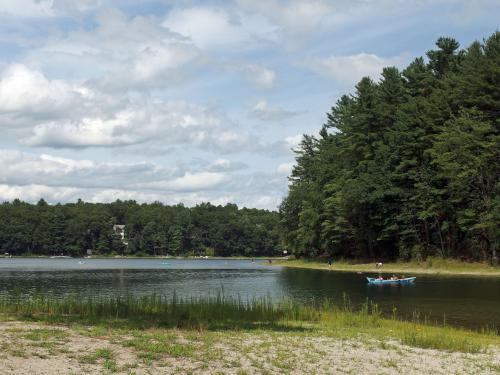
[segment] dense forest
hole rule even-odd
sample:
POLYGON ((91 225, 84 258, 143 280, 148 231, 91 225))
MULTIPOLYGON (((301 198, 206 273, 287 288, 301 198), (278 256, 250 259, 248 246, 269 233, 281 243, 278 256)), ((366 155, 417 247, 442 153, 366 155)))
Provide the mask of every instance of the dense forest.
POLYGON ((451 38, 438 38, 436 50, 427 51, 427 58, 417 58, 402 71, 394 67, 385 68, 377 82, 365 77, 357 84, 353 95, 343 95, 333 107, 318 136, 304 136, 296 156, 297 163, 292 173, 289 192, 280 207, 285 247, 300 256, 315 256, 323 254, 353 258, 378 259, 425 259, 428 255, 436 256, 497 261, 500 226, 500 32, 496 32, 482 42, 474 42, 465 50, 459 49, 459 43, 451 38))
POLYGON ((138 204, 134 201, 118 201, 107 204, 86 203, 80 200, 76 203, 49 205, 42 199, 36 204, 25 203, 17 200, 0 204, 0 252, 15 255, 51 255, 82 256, 91 253, 95 255, 165 255, 180 256, 191 255, 230 256, 234 255, 253 256, 264 256, 277 255, 279 248, 278 214, 270 211, 244 208, 240 209, 235 205, 215 206, 208 203, 189 208, 182 205, 167 206, 160 203, 146 204, 138 204), (120 235, 114 229, 114 224, 125 225, 125 240, 121 239, 120 235))
POLYGON ((459 48, 459 43, 452 38, 439 38, 436 49, 429 51, 426 58, 418 58, 402 71, 394 67, 384 68, 378 83, 366 77, 357 84, 354 94, 342 96, 333 107, 318 136, 305 135, 296 152, 296 164, 290 177, 289 191, 279 208, 279 213, 248 208, 239 209, 236 205, 216 206, 206 203, 190 208, 181 205, 167 206, 160 203, 140 204, 133 201, 118 201, 107 204, 77 203, 49 205, 41 199, 36 205, 17 200, 0 204, 0 251, 16 255, 26 254, 45 255, 61 254, 79 256, 88 254, 159 255, 233 255, 262 256, 277 255, 286 249, 297 256, 312 257, 323 255, 362 259, 424 259, 428 256, 454 257, 466 260, 479 259, 496 262, 500 232, 500 33, 496 32, 483 42, 474 42, 465 50, 459 48), (115 224, 125 224, 125 241, 112 229, 115 224))

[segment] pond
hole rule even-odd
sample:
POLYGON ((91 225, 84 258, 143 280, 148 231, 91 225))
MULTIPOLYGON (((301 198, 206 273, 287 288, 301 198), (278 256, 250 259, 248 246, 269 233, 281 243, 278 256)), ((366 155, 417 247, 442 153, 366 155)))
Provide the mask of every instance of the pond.
POLYGON ((303 301, 327 297, 343 304, 343 295, 348 296, 353 305, 358 306, 368 299, 376 303, 387 314, 391 314, 395 307, 399 316, 410 319, 417 313, 422 320, 470 328, 500 328, 500 278, 425 276, 418 276, 415 285, 386 285, 380 286, 368 285, 365 277, 371 274, 362 274, 287 268, 275 266, 270 267, 264 261, 203 259, 197 260, 163 259, 61 259, 1 258, 0 263, 0 295, 19 293, 29 295, 40 293, 61 297, 67 295, 114 296, 122 294, 159 294, 169 296, 175 294, 181 297, 214 295, 223 291, 224 295, 239 296, 243 299, 258 297, 268 297, 277 299, 285 297, 303 301))

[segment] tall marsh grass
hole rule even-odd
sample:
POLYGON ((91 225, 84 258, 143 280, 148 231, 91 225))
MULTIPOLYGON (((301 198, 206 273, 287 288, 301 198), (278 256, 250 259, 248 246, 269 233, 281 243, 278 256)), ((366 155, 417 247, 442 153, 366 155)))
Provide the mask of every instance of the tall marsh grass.
POLYGON ((500 346, 498 331, 488 330, 480 333, 443 326, 435 326, 421 323, 418 317, 414 317, 413 322, 399 320, 394 310, 392 318, 383 317, 377 305, 367 301, 359 308, 353 308, 348 298, 344 296, 343 303, 336 304, 331 300, 312 301, 308 303, 300 303, 286 298, 277 302, 268 297, 247 299, 219 294, 213 296, 184 298, 175 296, 168 298, 160 295, 140 296, 92 297, 66 297, 62 299, 41 295, 31 297, 15 296, 0 297, 0 316, 23 320, 34 320, 52 323, 73 323, 105 326, 110 329, 179 328, 201 330, 244 330, 255 329, 279 331, 297 331, 308 333, 352 338, 369 337, 381 340, 396 339, 404 344, 415 347, 475 353, 485 351, 490 344, 500 346))
POLYGON ((205 328, 247 328, 252 325, 257 326, 277 325, 287 321, 303 321, 314 322, 319 320, 326 305, 334 305, 325 301, 320 309, 317 304, 302 304, 286 299, 276 302, 269 297, 256 298, 244 300, 240 297, 226 296, 222 293, 213 296, 182 298, 176 296, 168 297, 159 295, 139 296, 132 295, 111 297, 85 297, 71 296, 59 299, 42 295, 27 298, 19 296, 15 297, 0 297, 0 314, 53 321, 85 321, 91 323, 114 320, 131 326, 140 327, 156 326, 160 327, 205 328))

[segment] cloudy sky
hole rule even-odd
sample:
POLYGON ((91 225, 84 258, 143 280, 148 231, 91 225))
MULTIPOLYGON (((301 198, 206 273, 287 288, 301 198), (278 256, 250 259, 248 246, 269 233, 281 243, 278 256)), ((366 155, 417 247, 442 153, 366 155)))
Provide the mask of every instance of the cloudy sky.
POLYGON ((226 0, 201 1, 179 0, 0 0, 0 201, 17 198, 34 202, 42 197, 51 202, 85 201, 106 202, 118 199, 134 199, 141 202, 183 203, 190 206, 203 201, 219 204, 234 202, 241 206, 275 209, 287 190, 287 178, 294 161, 293 149, 304 133, 316 133, 325 119, 325 114, 341 94, 351 91, 355 82, 365 75, 377 78, 382 66, 402 66, 431 48, 439 36, 454 36, 464 47, 474 40, 486 37, 498 28, 499 0, 226 0))

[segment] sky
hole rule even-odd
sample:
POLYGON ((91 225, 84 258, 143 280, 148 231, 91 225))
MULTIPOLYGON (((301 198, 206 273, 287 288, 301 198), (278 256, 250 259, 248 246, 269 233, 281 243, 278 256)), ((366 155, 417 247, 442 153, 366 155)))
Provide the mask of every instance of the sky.
POLYGON ((275 210, 287 192, 288 180, 294 161, 294 151, 304 134, 316 134, 326 120, 326 114, 342 94, 352 93, 356 82, 365 75, 377 80, 383 66, 404 67, 416 57, 424 55, 441 35, 454 37, 464 47, 493 33, 499 26, 500 0, 210 0, 200 1, 182 0, 158 1, 136 0, 0 0, 0 201, 21 200, 35 202, 42 198, 51 203, 76 201, 109 202, 118 199, 191 206, 203 202, 218 204, 235 203, 242 206, 275 210))

